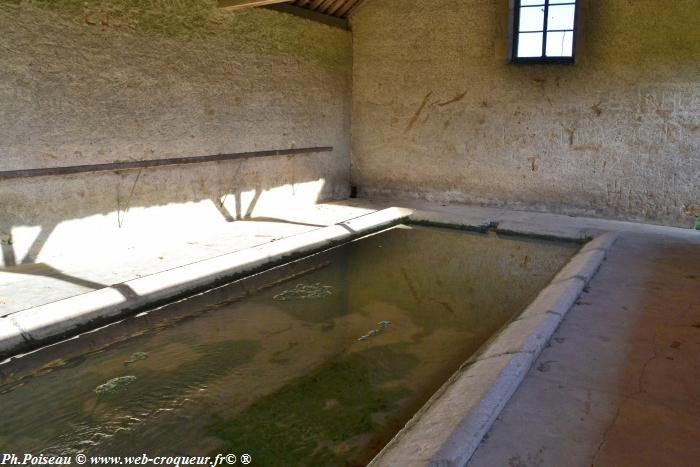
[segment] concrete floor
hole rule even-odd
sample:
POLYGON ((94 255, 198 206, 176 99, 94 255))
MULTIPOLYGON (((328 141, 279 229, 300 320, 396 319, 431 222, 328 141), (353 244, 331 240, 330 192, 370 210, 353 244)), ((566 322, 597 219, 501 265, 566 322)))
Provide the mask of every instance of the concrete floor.
POLYGON ((469 467, 494 466, 530 467, 558 466, 695 466, 700 464, 700 235, 699 231, 694 240, 643 234, 623 234, 585 293, 564 320, 551 342, 537 361, 469 463, 469 467))

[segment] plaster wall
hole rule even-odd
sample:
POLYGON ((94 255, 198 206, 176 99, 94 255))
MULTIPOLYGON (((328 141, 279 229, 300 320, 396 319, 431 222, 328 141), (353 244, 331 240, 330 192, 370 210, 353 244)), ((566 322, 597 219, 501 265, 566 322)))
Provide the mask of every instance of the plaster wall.
POLYGON ((195 228, 205 233, 237 218, 310 205, 318 201, 346 197, 349 192, 349 164, 352 42, 348 31, 266 9, 218 12, 215 0, 141 1, 62 0, 0 1, 0 171, 289 148, 332 146, 334 152, 186 166, 0 181, 0 240, 3 254, 0 263, 9 266, 85 249, 89 244, 107 246, 123 238, 167 238, 195 228))
POLYGON ((700 16, 696 0, 579 0, 579 29, 576 65, 513 65, 507 63, 508 0, 367 0, 352 17, 354 52, 352 178, 363 196, 394 195, 631 220, 689 227, 700 214, 700 16))

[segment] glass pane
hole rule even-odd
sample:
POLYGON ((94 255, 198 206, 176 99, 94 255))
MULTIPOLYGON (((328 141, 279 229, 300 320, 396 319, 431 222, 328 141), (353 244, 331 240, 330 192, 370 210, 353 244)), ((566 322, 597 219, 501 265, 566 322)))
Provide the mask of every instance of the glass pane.
POLYGON ((519 31, 542 31, 544 28, 544 7, 525 7, 520 9, 520 24, 519 31))
POLYGON ((545 0, 521 0, 520 6, 536 5, 543 5, 545 4, 545 0))
POLYGON ((518 51, 517 56, 521 58, 526 57, 542 57, 543 33, 520 33, 518 40, 518 51))
POLYGON ((572 3, 576 3, 576 1, 574 0, 550 0, 549 3, 550 5, 557 4, 563 4, 572 3))
POLYGON ((546 57, 573 57, 573 38, 574 34, 573 31, 567 31, 565 32, 551 32, 547 34, 546 57))
POLYGON ((575 5, 561 5, 557 6, 550 6, 548 14, 548 23, 547 30, 554 30, 573 29, 574 27, 575 5))

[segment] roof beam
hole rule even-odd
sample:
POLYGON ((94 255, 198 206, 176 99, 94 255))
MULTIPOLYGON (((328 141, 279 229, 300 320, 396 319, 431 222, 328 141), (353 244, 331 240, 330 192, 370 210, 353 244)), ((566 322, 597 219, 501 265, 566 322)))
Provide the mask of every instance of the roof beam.
POLYGON ((298 7, 292 4, 280 4, 276 5, 271 5, 264 7, 276 11, 304 18, 310 20, 320 22, 330 26, 346 30, 350 30, 349 22, 345 19, 319 13, 309 9, 298 7))
POLYGON ((227 11, 232 11, 241 9, 274 4, 287 3, 293 0, 218 0, 218 8, 227 11))

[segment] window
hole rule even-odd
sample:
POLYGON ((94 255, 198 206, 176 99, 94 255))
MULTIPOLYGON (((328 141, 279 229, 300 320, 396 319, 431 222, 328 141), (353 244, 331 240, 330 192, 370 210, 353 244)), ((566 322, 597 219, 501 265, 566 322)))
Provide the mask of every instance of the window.
POLYGON ((573 63, 575 55, 576 0, 512 0, 513 4, 511 22, 512 39, 511 62, 516 63, 573 63))

